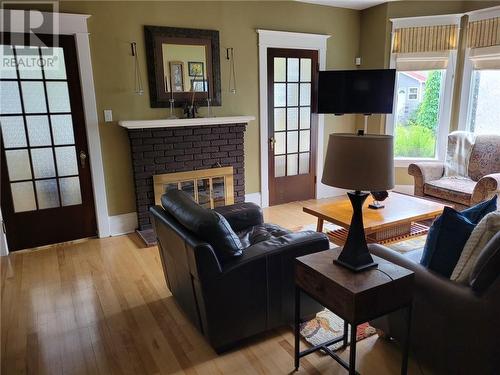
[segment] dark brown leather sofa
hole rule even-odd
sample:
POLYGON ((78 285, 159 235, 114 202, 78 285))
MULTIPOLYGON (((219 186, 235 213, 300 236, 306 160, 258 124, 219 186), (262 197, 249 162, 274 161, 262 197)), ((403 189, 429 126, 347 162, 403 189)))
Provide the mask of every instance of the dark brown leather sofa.
MULTIPOLYGON (((379 245, 371 245, 371 252, 376 255, 415 272, 415 288, 411 334, 411 349, 417 360, 439 373, 446 374, 479 374, 483 375, 500 374, 500 277, 500 232, 486 246, 478 259, 468 285, 459 284, 432 272, 419 264, 422 251, 411 252, 407 255, 402 255, 392 250, 379 245)), ((400 312, 395 312, 370 323, 397 341, 404 337, 406 324, 405 315, 400 312)))
MULTIPOLYGON (((240 340, 264 331, 293 322, 294 306, 293 260, 297 257, 330 248, 326 235, 311 231, 292 233, 273 224, 264 224, 261 208, 248 202, 216 209, 228 222, 243 245, 242 252, 228 255, 217 244, 216 240, 211 241, 211 232, 202 227, 205 214, 208 222, 215 214, 202 208, 180 191, 166 193, 162 198, 162 206, 150 207, 163 267, 168 287, 178 303, 189 319, 207 339, 217 352, 227 350, 240 340), (199 233, 193 232, 192 228, 198 228, 199 233)), ((306 316, 320 311, 322 307, 307 296, 303 296, 301 315, 306 316)), ((220 228, 212 230, 214 238, 220 228)))

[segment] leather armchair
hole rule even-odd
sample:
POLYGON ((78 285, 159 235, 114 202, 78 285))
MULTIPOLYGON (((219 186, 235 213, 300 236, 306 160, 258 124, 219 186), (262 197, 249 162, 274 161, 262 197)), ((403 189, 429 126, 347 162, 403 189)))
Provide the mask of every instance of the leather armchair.
MULTIPOLYGON (((439 373, 448 374, 496 374, 500 365, 499 349, 500 345, 500 330, 497 323, 500 312, 500 276, 495 279, 485 290, 475 290, 473 286, 454 282, 430 271, 418 263, 422 252, 416 251, 403 255, 380 245, 371 245, 371 253, 415 272, 415 288, 411 332, 411 349, 417 358, 439 373)), ((398 341, 405 337, 407 324, 406 315, 398 311, 370 322, 373 326, 398 341)), ((488 246, 500 246, 500 236, 496 237, 488 246)))
MULTIPOLYGON (((294 295, 293 262, 296 257, 328 249, 329 242, 326 236, 312 231, 293 233, 272 224, 264 224, 261 209, 256 205, 249 203, 242 203, 216 209, 224 217, 242 240, 244 247, 241 255, 226 259, 221 259, 209 241, 204 241, 180 223, 175 217, 160 206, 154 206, 150 208, 159 248, 163 269, 169 289, 190 320, 207 339, 218 353, 230 348, 243 339, 264 331, 293 322, 294 307, 294 295)), ((307 296, 303 296, 302 316, 312 315, 321 310, 321 306, 307 296)))

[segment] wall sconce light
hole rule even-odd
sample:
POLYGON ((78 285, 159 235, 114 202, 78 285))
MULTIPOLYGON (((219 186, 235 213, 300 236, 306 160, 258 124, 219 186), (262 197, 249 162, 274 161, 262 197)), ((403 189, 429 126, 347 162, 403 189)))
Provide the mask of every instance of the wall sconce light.
POLYGON ((139 63, 137 53, 137 47, 136 42, 132 42, 131 44, 131 48, 132 56, 134 59, 134 92, 138 95, 143 95, 144 93, 143 85, 142 80, 139 63))

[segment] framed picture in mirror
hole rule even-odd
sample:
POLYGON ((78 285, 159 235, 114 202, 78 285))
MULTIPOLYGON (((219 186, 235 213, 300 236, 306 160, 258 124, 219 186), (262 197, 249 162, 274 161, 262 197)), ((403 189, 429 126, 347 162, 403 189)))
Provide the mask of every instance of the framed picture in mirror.
POLYGON ((202 62, 188 62, 188 64, 189 76, 193 78, 200 79, 203 77, 204 80, 205 78, 204 67, 204 63, 202 62))
POLYGON ((170 79, 170 85, 165 85, 173 92, 183 92, 184 90, 183 61, 169 61, 170 79))
POLYGON ((211 104, 215 106, 221 106, 220 52, 219 47, 219 32, 214 30, 206 30, 151 26, 144 26, 145 33, 148 74, 151 107, 168 107, 170 104, 169 100, 174 98, 176 107, 181 107, 190 102, 194 96, 196 106, 207 106, 207 99, 211 99, 211 104))

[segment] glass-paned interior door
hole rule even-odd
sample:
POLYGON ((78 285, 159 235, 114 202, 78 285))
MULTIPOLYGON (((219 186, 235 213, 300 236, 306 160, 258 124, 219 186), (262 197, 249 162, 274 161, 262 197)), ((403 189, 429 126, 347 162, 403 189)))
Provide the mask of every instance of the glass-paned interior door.
POLYGON ((268 49, 268 56, 269 133, 270 185, 270 204, 276 204, 301 199, 306 199, 314 197, 314 178, 315 142, 316 126, 312 116, 314 86, 317 69, 317 51, 280 49, 268 49))
POLYGON ((13 44, 0 44, 2 63, 0 67, 0 123, 4 161, 2 165, 2 206, 7 227, 7 236, 11 250, 30 246, 46 245, 47 240, 58 242, 95 234, 95 222, 90 181, 81 97, 76 61, 71 61, 75 41, 64 38, 61 46, 29 46, 13 44), (31 242, 19 238, 11 224, 16 222, 27 230, 26 226, 30 224, 39 230, 43 227, 43 221, 49 216, 55 225, 60 222, 73 222, 79 227, 89 219, 83 219, 80 223, 71 216, 79 214, 86 218, 90 216, 94 227, 90 230, 73 229, 68 233, 37 236, 34 231, 31 242), (81 209, 63 210, 75 206, 81 209))
POLYGON ((82 202, 76 152, 66 71, 64 65, 64 55, 61 48, 31 48, 27 49, 23 46, 11 46, 3 45, 4 56, 20 64, 30 55, 39 60, 42 54, 46 56, 55 55, 62 59, 60 69, 55 72, 40 66, 28 70, 21 64, 19 71, 1 75, 2 83, 0 118, 7 168, 15 213, 79 204, 82 202))

